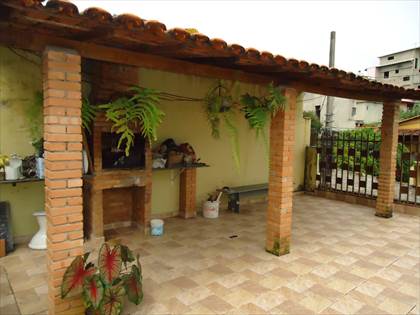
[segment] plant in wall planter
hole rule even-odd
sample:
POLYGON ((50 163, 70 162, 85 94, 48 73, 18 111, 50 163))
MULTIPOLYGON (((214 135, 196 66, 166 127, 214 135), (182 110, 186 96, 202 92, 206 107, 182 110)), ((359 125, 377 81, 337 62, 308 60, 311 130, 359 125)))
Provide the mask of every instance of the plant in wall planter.
POLYGON ((268 148, 268 142, 266 133, 266 129, 271 118, 280 110, 285 110, 286 106, 286 99, 283 95, 280 89, 272 84, 268 85, 268 95, 263 97, 258 97, 247 94, 242 95, 240 101, 242 105, 241 110, 245 113, 245 117, 249 123, 249 127, 255 131, 257 138, 260 134, 263 138, 267 148, 268 148))
POLYGON ((61 288, 61 298, 65 298, 68 296, 82 296, 86 307, 86 314, 115 315, 121 314, 126 298, 131 302, 137 305, 140 304, 143 298, 142 283, 142 271, 138 254, 135 259, 132 252, 127 246, 121 245, 116 245, 112 249, 108 243, 104 243, 100 249, 98 256, 98 264, 96 267, 92 262, 88 262, 89 253, 82 256, 77 256, 67 269, 63 277, 61 288))
POLYGON ((106 118, 113 123, 112 130, 120 135, 117 147, 119 149, 124 145, 126 157, 130 154, 130 150, 134 143, 135 131, 138 127, 142 135, 150 145, 157 140, 157 130, 161 123, 165 115, 163 111, 158 108, 159 100, 159 92, 153 89, 143 88, 135 86, 128 90, 134 94, 130 97, 121 97, 107 104, 98 106, 105 111, 106 118))
POLYGON ((229 90, 223 83, 223 81, 219 81, 216 87, 215 87, 209 91, 204 100, 207 117, 211 128, 212 136, 216 139, 220 139, 220 132, 221 124, 224 123, 229 134, 233 149, 232 153, 236 167, 239 169, 240 164, 239 149, 239 136, 235 121, 235 103, 230 90, 235 86, 233 85, 229 90))

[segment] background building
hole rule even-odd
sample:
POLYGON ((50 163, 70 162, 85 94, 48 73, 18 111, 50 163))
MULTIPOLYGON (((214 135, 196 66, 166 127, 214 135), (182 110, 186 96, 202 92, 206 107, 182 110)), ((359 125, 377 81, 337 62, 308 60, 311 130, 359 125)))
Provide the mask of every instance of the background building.
POLYGON ((378 81, 399 86, 406 88, 420 89, 420 71, 419 67, 420 53, 420 47, 411 49, 386 55, 379 57, 379 66, 376 67, 375 78, 378 81))
MULTIPOLYGON (((358 74, 381 82, 409 88, 420 89, 420 47, 415 48, 379 57, 379 65, 373 68, 366 69, 358 74)), ((380 121, 382 116, 382 104, 368 101, 362 101, 340 98, 333 98, 333 129, 352 129, 380 121)), ((326 96, 310 93, 306 93, 303 97, 303 107, 305 111, 314 111, 320 119, 322 125, 325 125, 326 103, 326 96)), ((413 105, 408 99, 401 109, 405 110, 413 105)))

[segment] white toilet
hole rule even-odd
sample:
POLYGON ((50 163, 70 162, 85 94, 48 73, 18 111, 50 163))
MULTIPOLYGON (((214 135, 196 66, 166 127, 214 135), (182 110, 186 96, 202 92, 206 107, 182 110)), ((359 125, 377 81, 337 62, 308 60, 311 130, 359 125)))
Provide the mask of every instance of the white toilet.
POLYGON ((35 249, 39 250, 48 248, 47 247, 47 243, 46 226, 46 214, 43 210, 38 212, 34 212, 33 214, 37 219, 39 227, 39 231, 34 235, 29 244, 30 249, 35 249))

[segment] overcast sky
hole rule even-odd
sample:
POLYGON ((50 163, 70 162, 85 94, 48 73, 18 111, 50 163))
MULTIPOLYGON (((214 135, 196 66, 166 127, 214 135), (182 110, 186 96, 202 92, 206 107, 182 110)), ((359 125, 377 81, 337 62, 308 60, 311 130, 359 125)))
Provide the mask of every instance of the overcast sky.
POLYGON ((252 47, 262 51, 264 50, 290 58, 303 59, 307 61, 328 65, 329 41, 330 31, 335 30, 337 34, 336 47, 336 67, 344 70, 356 72, 376 65, 378 56, 415 47, 420 45, 420 0, 407 1, 403 0, 391 1, 222 1, 146 1, 142 0, 138 1, 87 1, 73 1, 81 11, 91 6, 102 7, 113 14, 132 13, 148 20, 157 20, 165 24, 168 29, 175 27, 194 28, 211 38, 221 38, 230 43, 236 43, 246 47, 252 47))

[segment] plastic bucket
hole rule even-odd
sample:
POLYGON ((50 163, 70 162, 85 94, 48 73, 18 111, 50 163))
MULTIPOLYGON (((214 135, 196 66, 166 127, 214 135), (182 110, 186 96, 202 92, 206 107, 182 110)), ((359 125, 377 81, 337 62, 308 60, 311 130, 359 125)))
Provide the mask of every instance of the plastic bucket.
POLYGON ((203 205, 203 216, 206 218, 217 218, 219 214, 219 201, 205 201, 203 205))
POLYGON ((154 236, 159 236, 163 235, 164 227, 164 221, 160 219, 152 219, 151 222, 151 235, 154 236))

